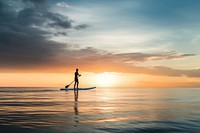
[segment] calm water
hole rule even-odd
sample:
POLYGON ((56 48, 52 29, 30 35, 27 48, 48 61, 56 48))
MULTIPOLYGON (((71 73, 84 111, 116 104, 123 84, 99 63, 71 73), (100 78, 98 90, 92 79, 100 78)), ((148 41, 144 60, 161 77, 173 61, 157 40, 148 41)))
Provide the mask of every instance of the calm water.
POLYGON ((93 90, 79 91, 77 102, 74 98, 74 91, 60 91, 59 88, 0 88, 0 133, 6 132, 13 133, 11 132, 26 133, 34 132, 41 133, 46 133, 85 132, 85 133, 92 132, 102 133, 115 132, 119 132, 144 133, 148 132, 157 133, 171 133, 175 132, 184 133, 200 133, 200 89, 189 88, 175 89, 145 89, 123 88, 97 88, 93 90))

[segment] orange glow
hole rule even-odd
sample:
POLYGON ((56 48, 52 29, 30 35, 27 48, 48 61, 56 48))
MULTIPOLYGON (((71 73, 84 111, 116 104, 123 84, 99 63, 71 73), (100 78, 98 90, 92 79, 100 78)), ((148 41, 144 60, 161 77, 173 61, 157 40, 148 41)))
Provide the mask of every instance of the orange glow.
MULTIPOLYGON (((161 87, 199 87, 200 85, 200 79, 198 78, 178 77, 156 76, 150 76, 139 74, 141 75, 122 73, 116 73, 110 72, 98 73, 94 73, 80 72, 81 76, 82 75, 79 79, 79 87, 87 87, 91 86, 104 87, 147 87, 145 88, 154 87, 158 88, 161 87)), ((71 82, 74 78, 74 74, 72 73, 0 73, 0 86, 3 87, 3 86, 14 87, 63 87, 71 82)), ((73 87, 73 83, 72 85, 69 87, 73 87)))
POLYGON ((97 86, 106 87, 112 87, 116 85, 117 83, 118 81, 119 83, 119 76, 118 78, 115 74, 111 73, 101 73, 103 74, 99 74, 94 77, 96 79, 94 79, 97 85, 97 86))

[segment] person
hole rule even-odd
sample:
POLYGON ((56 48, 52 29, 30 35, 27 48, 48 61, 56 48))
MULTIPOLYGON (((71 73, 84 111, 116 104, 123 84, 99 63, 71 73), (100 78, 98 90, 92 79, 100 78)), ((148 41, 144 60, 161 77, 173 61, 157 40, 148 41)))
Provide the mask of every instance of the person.
POLYGON ((78 70, 77 68, 75 73, 74 77, 75 75, 74 79, 75 83, 74 84, 74 91, 76 87, 76 85, 78 90, 78 88, 79 82, 78 77, 81 76, 78 72, 78 70))

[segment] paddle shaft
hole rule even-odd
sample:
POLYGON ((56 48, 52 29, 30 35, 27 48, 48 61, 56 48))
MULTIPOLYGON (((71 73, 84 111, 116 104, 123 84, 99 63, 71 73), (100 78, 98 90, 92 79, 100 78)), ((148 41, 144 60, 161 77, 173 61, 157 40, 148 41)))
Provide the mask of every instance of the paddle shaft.
POLYGON ((74 81, 74 80, 68 85, 70 86, 74 81))
POLYGON ((70 84, 65 86, 65 88, 67 88, 75 81, 73 80, 70 84))

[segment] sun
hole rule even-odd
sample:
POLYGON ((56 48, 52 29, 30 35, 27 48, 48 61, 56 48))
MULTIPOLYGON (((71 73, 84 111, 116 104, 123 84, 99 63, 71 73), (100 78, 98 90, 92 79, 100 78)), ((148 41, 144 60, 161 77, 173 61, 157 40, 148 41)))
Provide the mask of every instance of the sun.
POLYGON ((105 72, 101 74, 97 74, 95 78, 95 83, 96 81, 97 86, 104 87, 113 87, 117 84, 118 80, 118 79, 117 75, 112 73, 106 72, 105 72))

